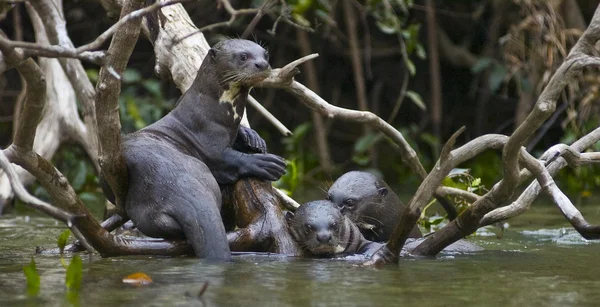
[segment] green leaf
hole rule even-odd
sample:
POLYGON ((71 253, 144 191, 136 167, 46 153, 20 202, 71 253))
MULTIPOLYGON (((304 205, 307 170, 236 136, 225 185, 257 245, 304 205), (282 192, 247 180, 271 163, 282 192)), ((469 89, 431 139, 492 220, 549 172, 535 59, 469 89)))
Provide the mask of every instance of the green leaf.
POLYGON ((475 74, 477 74, 481 72, 487 68, 492 64, 492 60, 493 59, 484 57, 485 58, 480 58, 471 68, 471 72, 475 74))
POLYGON ((149 92, 153 94, 154 96, 158 97, 162 97, 161 86, 160 88, 160 83, 158 80, 154 79, 147 79, 142 82, 143 87, 149 92))
POLYGON ((79 161, 79 162, 76 167, 75 172, 75 177, 73 178, 71 183, 74 190, 77 191, 81 190, 81 189, 85 183, 87 176, 87 169, 86 165, 84 161, 79 161))
POLYGON ((418 107, 422 110, 424 111, 426 110, 426 106, 422 100, 421 96, 417 93, 413 91, 407 91, 406 94, 407 97, 418 107))
POLYGON ((405 62, 404 60, 407 69, 408 69, 411 76, 414 76, 416 73, 416 68, 414 64, 410 59, 406 58, 405 57, 405 62))
POLYGON ((421 59, 425 59, 426 57, 426 51, 422 44, 420 43, 418 43, 415 45, 416 49, 416 53, 417 57, 421 59))
POLYGON ((475 178, 471 184, 472 187, 478 187, 481 183, 481 178, 475 178))
POLYGON ((357 164, 363 166, 367 165, 369 162, 369 157, 366 155, 353 155, 352 157, 352 161, 357 164))
POLYGON ((448 187, 455 187, 456 185, 454 181, 449 177, 445 177, 442 182, 442 185, 448 187))
POLYGON ((27 294, 31 296, 35 296, 35 295, 39 294, 40 288, 40 277, 37 271, 35 262, 32 256, 31 261, 28 265, 23 267, 23 271, 26 278, 27 284, 27 294))
POLYGON ((96 69, 87 69, 86 72, 87 77, 93 82, 97 82, 98 78, 98 70, 96 69))
POLYGON ((81 200, 86 203, 94 203, 98 202, 100 198, 98 194, 90 192, 81 192, 83 193, 79 193, 78 195, 81 200))
POLYGON ((61 254, 62 254, 65 247, 67 243, 67 241, 71 234, 71 231, 68 229, 64 230, 59 236, 57 240, 57 244, 61 254))
POLYGON ((364 153, 365 152, 372 148, 382 137, 383 136, 379 133, 372 133, 364 135, 358 139, 354 145, 354 152, 358 154, 364 153))
POLYGON ((123 74, 122 78, 123 82, 128 83, 134 83, 138 82, 142 79, 141 75, 137 70, 131 69, 127 69, 123 74))
POLYGON ((72 291, 75 292, 79 291, 81 285, 82 275, 82 262, 81 258, 76 254, 72 259, 67 269, 66 274, 65 284, 68 291, 72 291))
POLYGON ((302 26, 306 27, 310 27, 311 25, 311 24, 305 17, 301 15, 296 13, 292 13, 292 16, 295 22, 302 26))
POLYGON ((503 82, 506 75, 507 71, 505 67, 501 65, 494 65, 489 77, 489 82, 490 90, 494 93, 499 89, 503 82))

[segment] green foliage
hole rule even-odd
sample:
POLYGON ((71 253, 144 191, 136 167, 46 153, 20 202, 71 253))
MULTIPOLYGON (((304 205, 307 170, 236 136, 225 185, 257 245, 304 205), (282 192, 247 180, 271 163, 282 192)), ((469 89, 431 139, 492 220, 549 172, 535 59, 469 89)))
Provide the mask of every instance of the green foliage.
POLYGON ((291 12, 290 13, 293 20, 297 23, 303 26, 307 27, 311 27, 314 25, 309 20, 310 16, 313 16, 317 18, 317 20, 321 20, 329 23, 329 13, 331 9, 329 1, 325 0, 287 0, 286 2, 291 12))
MULTIPOLYGON (((490 71, 489 72, 488 81, 489 87, 492 93, 496 93, 502 85, 508 73, 507 67, 495 59, 489 58, 484 57, 479 59, 471 69, 472 74, 478 74, 486 70, 490 71)), ((522 79, 521 85, 525 90, 528 86, 527 79, 522 79)))
POLYGON ((60 251, 61 256, 67 243, 67 241, 71 234, 71 231, 68 229, 64 230, 59 236, 57 240, 57 244, 60 251))
POLYGON ((79 291, 81 286, 82 274, 82 262, 81 258, 76 254, 72 259, 67 269, 66 274, 65 284, 68 291, 79 291))
POLYGON ((31 261, 28 265, 23 267, 23 271, 26 278, 27 284, 27 291, 28 295, 33 296, 39 294, 40 288, 40 277, 37 271, 35 262, 32 256, 31 261))
MULTIPOLYGON (((66 297, 68 302, 74 305, 79 305, 79 298, 78 294, 81 287, 82 275, 82 260, 77 254, 72 258, 70 264, 67 266, 62 255, 65 246, 68 238, 70 235, 70 230, 66 230, 60 234, 57 240, 57 243, 61 252, 61 262, 66 271, 65 277, 66 297)), ((40 288, 40 276, 37 271, 34 259, 32 258, 30 263, 22 268, 26 277, 27 283, 27 293, 30 295, 35 295, 39 294, 40 288)))
POLYGON ((370 160, 369 159, 368 151, 372 148, 383 138, 383 134, 375 132, 371 132, 373 133, 366 134, 361 137, 355 142, 354 146, 354 150, 352 158, 353 162, 361 166, 365 166, 369 164, 370 160))
POLYGON ((406 93, 406 97, 410 99, 414 104, 422 110, 424 111, 426 110, 426 106, 421 97, 419 94, 413 91, 407 91, 406 93))
POLYGON ((82 262, 81 258, 76 254, 72 259, 66 271, 65 285, 67 289, 66 296, 67 301, 71 304, 77 306, 79 305, 79 291, 81 286, 82 274, 82 262))
MULTIPOLYGON (((569 194, 576 195, 584 198, 592 195, 592 191, 596 191, 600 190, 600 166, 594 164, 577 167, 573 169, 569 168, 560 172, 556 179, 561 187, 564 187, 569 194)), ((571 144, 582 136, 597 128, 598 122, 600 122, 600 117, 597 114, 593 115, 587 120, 577 125, 573 123, 569 125, 565 128, 565 132, 560 142, 566 144, 571 144)), ((589 150, 590 151, 600 152, 600 141, 591 146, 589 150)))
POLYGON ((292 135, 283 139, 282 142, 285 146, 286 155, 289 159, 287 166, 287 173, 274 183, 275 186, 286 191, 290 196, 296 190, 303 180, 307 171, 313 169, 318 166, 319 161, 314 152, 308 148, 306 141, 306 137, 312 128, 312 124, 308 122, 300 125, 295 128, 292 135))

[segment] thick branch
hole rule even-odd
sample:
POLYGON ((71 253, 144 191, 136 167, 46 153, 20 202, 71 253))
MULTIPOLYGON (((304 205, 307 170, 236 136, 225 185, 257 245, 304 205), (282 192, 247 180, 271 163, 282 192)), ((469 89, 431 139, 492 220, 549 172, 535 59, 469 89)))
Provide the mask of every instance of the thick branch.
POLYGON ((14 66, 19 72, 24 79, 27 89, 26 95, 23 106, 21 110, 20 118, 25 118, 28 120, 19 120, 17 129, 14 134, 13 142, 15 145, 28 151, 32 150, 35 137, 36 128, 42 117, 46 95, 46 83, 44 73, 31 57, 23 60, 23 54, 18 51, 7 46, 0 41, 0 49, 8 63, 14 66))
MULTIPOLYGON (((97 121, 103 124, 98 127, 98 139, 100 143, 100 149, 99 160, 103 175, 115 195, 117 210, 124 210, 124 201, 127 191, 128 174, 124 158, 121 152, 121 128, 119 112, 119 96, 121 89, 120 75, 124 72, 128 61, 137 40, 140 31, 141 19, 135 18, 126 22, 121 30, 115 34, 108 50, 109 56, 106 67, 101 68, 96 89, 96 109, 97 121)), ((124 16, 142 7, 143 2, 139 0, 129 0, 124 6, 120 16, 124 16)))
MULTIPOLYGON (((95 96, 95 91, 80 61, 76 59, 70 59, 60 58, 59 61, 63 69, 75 91, 78 100, 82 105, 82 115, 87 131, 86 145, 85 147, 87 152, 97 169, 99 168, 97 163, 98 149, 97 126, 94 96, 95 96)), ((57 45, 64 48, 73 48, 73 44, 68 35, 62 13, 59 6, 51 0, 33 0, 25 4, 32 15, 31 5, 35 9, 44 25, 49 40, 52 45, 57 45)))

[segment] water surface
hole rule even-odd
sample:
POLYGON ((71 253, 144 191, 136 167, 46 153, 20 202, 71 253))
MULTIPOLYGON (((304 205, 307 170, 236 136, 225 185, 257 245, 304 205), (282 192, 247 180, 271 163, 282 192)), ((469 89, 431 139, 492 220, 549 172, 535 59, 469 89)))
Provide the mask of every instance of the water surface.
MULTIPOLYGON (((236 256, 231 263, 215 263, 191 258, 141 257, 123 257, 104 259, 96 255, 82 255, 84 268, 82 287, 77 301, 83 306, 284 306, 398 306, 402 304, 426 306, 479 306, 483 305, 522 306, 574 306, 597 305, 600 300, 600 270, 596 270, 600 244, 584 240, 567 225, 554 207, 541 207, 511 222, 502 239, 497 239, 490 230, 480 233, 469 240, 484 247, 486 251, 473 254, 459 255, 445 254, 435 259, 401 259, 400 265, 390 265, 379 269, 362 267, 351 261, 288 258, 277 256, 236 256), (121 283, 122 277, 135 272, 145 272, 153 278, 153 284, 141 288, 121 283), (192 297, 207 280, 209 285, 201 300, 192 297)), ((57 236, 64 228, 49 218, 8 215, 0 218, 0 306, 66 306, 64 281, 65 269, 60 265, 60 256, 34 255, 35 246, 54 247, 57 236), (30 260, 33 255, 42 278, 40 296, 33 298, 26 296, 26 284, 22 269, 30 260)), ((590 222, 600 222, 599 208, 589 206, 583 211, 590 222)))

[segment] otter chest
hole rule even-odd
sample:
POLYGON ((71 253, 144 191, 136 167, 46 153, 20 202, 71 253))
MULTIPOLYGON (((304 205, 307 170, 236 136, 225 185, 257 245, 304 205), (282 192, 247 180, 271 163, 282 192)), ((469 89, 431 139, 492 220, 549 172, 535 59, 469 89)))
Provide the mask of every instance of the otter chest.
POLYGON ((227 90, 223 91, 219 99, 220 105, 226 109, 227 115, 231 117, 234 122, 238 122, 242 117, 245 106, 245 98, 246 98, 240 85, 234 84, 230 84, 227 90))

